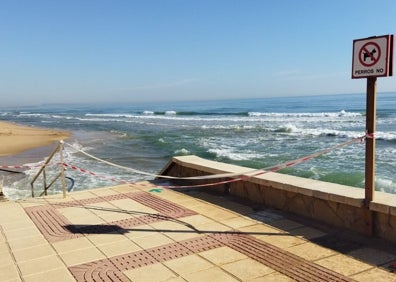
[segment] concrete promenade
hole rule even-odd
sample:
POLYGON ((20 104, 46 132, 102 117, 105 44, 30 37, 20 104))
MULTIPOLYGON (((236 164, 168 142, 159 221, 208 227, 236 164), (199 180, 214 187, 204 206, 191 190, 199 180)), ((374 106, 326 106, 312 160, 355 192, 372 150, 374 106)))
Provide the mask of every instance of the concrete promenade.
POLYGON ((308 222, 301 218, 291 217, 279 211, 266 209, 256 209, 228 197, 208 194, 198 190, 182 193, 166 189, 149 182, 140 182, 133 185, 123 185, 70 193, 63 199, 61 195, 30 199, 25 201, 0 203, 0 281, 57 281, 280 281, 396 281, 391 265, 396 261, 396 254, 392 246, 367 238, 359 237, 308 222))

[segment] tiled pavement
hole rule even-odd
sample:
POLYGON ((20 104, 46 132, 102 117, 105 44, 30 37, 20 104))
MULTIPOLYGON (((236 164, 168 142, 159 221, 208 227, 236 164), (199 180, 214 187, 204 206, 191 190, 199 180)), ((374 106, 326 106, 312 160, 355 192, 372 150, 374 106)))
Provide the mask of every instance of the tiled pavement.
POLYGON ((396 281, 396 274, 392 273, 390 265, 396 260, 396 254, 390 247, 386 248, 367 239, 358 241, 355 237, 346 237, 327 229, 316 227, 272 210, 256 210, 228 198, 199 192, 189 195, 158 187, 148 182, 141 182, 134 185, 124 185, 72 193, 64 199, 60 196, 30 199, 25 201, 0 203, 0 281, 198 281, 396 281))

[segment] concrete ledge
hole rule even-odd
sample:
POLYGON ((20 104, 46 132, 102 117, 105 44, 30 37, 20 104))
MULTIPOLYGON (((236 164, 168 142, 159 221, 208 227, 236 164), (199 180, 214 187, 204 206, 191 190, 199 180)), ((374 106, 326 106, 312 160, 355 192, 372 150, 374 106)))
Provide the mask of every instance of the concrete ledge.
MULTIPOLYGON (((364 189, 293 176, 270 172, 264 172, 259 175, 252 173, 253 169, 208 160, 195 156, 182 156, 173 158, 162 171, 160 175, 183 177, 231 173, 247 175, 247 180, 213 186, 212 190, 227 191, 231 194, 261 204, 311 218, 336 226, 366 234, 368 233, 367 210, 364 206, 364 189)), ((370 203, 370 212, 373 221, 375 235, 396 243, 396 195, 379 192, 375 192, 375 201, 370 203)), ((213 179, 197 182, 192 180, 184 181, 184 184, 211 183, 226 179, 213 179)))

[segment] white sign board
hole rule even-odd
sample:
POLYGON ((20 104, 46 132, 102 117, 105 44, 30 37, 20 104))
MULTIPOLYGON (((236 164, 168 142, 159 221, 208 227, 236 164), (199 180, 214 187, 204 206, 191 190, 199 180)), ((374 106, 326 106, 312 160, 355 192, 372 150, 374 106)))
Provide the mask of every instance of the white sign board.
POLYGON ((375 77, 392 76, 393 39, 393 35, 385 35, 383 36, 373 37, 362 39, 358 39, 353 41, 353 49, 352 72, 352 78, 365 78, 373 76, 375 77))

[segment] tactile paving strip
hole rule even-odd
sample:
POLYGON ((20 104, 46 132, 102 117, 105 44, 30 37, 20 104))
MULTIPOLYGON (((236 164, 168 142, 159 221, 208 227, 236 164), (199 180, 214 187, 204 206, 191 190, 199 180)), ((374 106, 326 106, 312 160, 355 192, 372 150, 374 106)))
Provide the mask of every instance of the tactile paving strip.
POLYGON ((155 196, 146 192, 130 192, 132 193, 118 194, 108 196, 91 198, 82 200, 59 203, 52 205, 43 205, 31 207, 26 207, 25 210, 46 239, 50 242, 55 242, 84 236, 84 234, 93 234, 108 233, 134 227, 140 225, 166 220, 173 219, 196 214, 196 213, 183 207, 155 196), (89 205, 106 201, 110 201, 124 199, 128 198, 147 206, 159 212, 158 214, 148 214, 137 217, 133 217, 122 220, 110 222, 107 224, 78 226, 74 225, 56 209, 71 207, 84 207, 89 209, 89 205))
POLYGON ((251 236, 233 232, 212 234, 158 247, 118 256, 104 260, 101 260, 76 266, 69 267, 69 269, 77 281, 114 281, 112 277, 117 277, 121 281, 130 281, 123 275, 123 271, 129 270, 170 260, 200 252, 226 246, 230 247, 239 252, 244 254, 253 259, 297 281, 335 281, 344 282, 353 280, 340 274, 292 254, 279 248, 259 240, 251 236), (99 276, 101 280, 95 278, 99 276))
POLYGON ((247 235, 243 234, 226 234, 221 234, 211 235, 222 242, 227 246, 253 259, 298 281, 353 281, 353 280, 345 276, 297 256, 282 249, 247 235))

